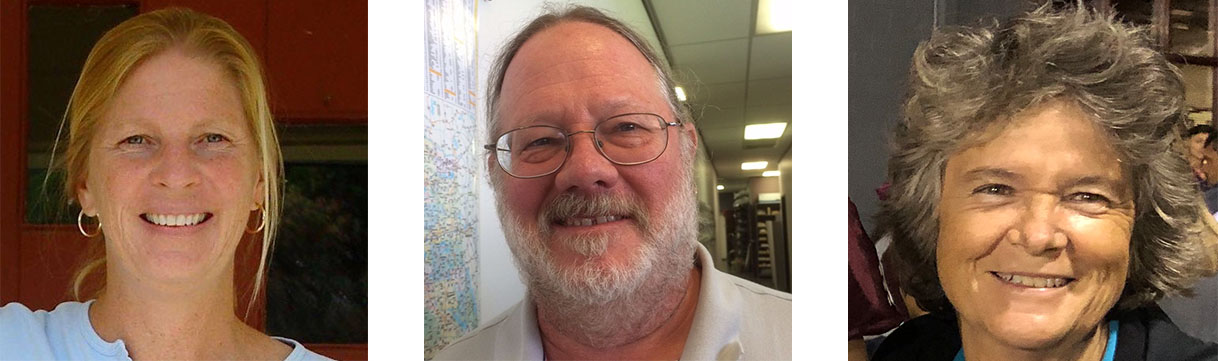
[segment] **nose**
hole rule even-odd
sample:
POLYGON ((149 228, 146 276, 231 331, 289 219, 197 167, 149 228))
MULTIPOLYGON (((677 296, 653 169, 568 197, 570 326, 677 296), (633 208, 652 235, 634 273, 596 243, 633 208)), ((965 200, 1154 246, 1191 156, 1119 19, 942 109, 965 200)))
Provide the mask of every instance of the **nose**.
POLYGON ((1065 248, 1068 242, 1066 234, 1060 229, 1059 224, 1058 200, 1055 196, 1046 194, 1036 196, 1026 201, 1021 213, 1019 221, 1008 233, 1008 242, 1023 248, 1029 255, 1040 255, 1055 252, 1065 248))
POLYGON ((619 174, 616 165, 612 163, 599 152, 596 146, 594 137, 592 132, 582 132, 569 135, 570 149, 566 162, 556 174, 555 183, 557 188, 564 191, 597 192, 609 189, 615 186, 619 180, 619 174))
POLYGON ((155 160, 156 164, 152 174, 152 179, 157 186, 174 189, 183 189, 192 187, 198 184, 201 178, 198 168, 200 160, 195 158, 192 150, 187 146, 164 145, 160 150, 155 160))

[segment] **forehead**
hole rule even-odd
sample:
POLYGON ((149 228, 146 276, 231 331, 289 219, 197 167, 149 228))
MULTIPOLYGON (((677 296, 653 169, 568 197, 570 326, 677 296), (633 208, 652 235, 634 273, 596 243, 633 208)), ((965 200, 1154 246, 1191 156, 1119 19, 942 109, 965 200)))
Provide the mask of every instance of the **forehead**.
POLYGON ((166 120, 185 121, 211 119, 236 121, 243 119, 242 99, 234 81, 220 65, 209 59, 192 55, 178 48, 171 48, 141 61, 127 76, 117 90, 105 118, 109 120, 166 120))
POLYGON ((995 167, 1029 175, 1039 174, 1051 177, 1093 175, 1121 179, 1123 171, 1122 162, 1111 137, 1087 115, 1074 106, 1061 103, 1052 103, 1022 112, 1014 117, 994 135, 980 144, 961 151, 949 158, 949 169, 954 168, 959 171, 966 171, 974 167, 995 167))
POLYGON ((660 90, 656 71, 639 50, 624 37, 605 27, 591 23, 568 21, 553 26, 536 34, 523 44, 507 68, 501 94, 500 116, 506 122, 511 123, 523 118, 567 116, 572 111, 585 110, 595 116, 606 116, 619 108, 625 104, 650 108, 667 102, 660 90))

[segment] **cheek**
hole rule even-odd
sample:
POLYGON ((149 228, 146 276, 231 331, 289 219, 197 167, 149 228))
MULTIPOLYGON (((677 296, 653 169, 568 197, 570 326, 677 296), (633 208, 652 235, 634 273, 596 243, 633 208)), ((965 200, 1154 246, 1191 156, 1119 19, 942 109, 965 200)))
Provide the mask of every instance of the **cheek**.
POLYGON ((957 270, 960 263, 984 257, 993 247, 995 243, 1002 240, 1006 231, 1011 229, 1010 225, 1017 216, 1012 210, 1003 209, 988 211, 961 209, 945 202, 946 207, 940 207, 941 211, 939 219, 939 240, 937 246, 937 255, 941 268, 947 268, 951 270, 957 270))
POLYGON ((1077 256, 1075 261, 1104 274, 1107 283, 1123 285, 1128 268, 1131 237, 1131 221, 1123 219, 1094 219, 1078 216, 1070 220, 1070 236, 1073 242, 1077 256))
POLYGON ((671 159, 662 158, 647 164, 628 166, 619 166, 618 170, 625 182, 626 190, 641 198, 653 211, 660 211, 663 205, 675 199, 672 198, 687 190, 685 184, 681 184, 688 175, 680 172, 686 167, 675 162, 680 159, 672 156, 671 159))
MULTIPOLYGON (((495 191, 502 195, 504 203, 507 209, 527 221, 535 218, 539 212, 542 203, 546 196, 546 190, 548 183, 544 179, 552 179, 545 177, 538 179, 533 179, 525 180, 508 177, 502 181, 502 189, 495 191)), ((526 222, 527 225, 532 222, 526 222)))
POLYGON ((219 155, 211 155, 201 154, 198 161, 199 171, 207 182, 223 197, 241 199, 246 199, 253 196, 253 188, 257 183, 261 172, 252 154, 237 155, 233 154, 219 155))
POLYGON ((141 168, 139 163, 120 159, 108 159, 94 158, 90 165, 89 176, 86 183, 94 197, 100 202, 99 206, 106 207, 113 207, 124 200, 135 200, 142 179, 146 179, 147 169, 141 168))

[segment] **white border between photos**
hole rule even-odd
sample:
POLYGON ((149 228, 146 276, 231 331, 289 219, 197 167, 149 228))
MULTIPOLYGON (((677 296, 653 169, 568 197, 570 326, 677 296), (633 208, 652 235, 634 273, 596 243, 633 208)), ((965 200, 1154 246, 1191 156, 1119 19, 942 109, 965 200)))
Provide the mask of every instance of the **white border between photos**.
POLYGON ((793 360, 845 360, 847 355, 847 234, 847 205, 842 203, 847 191, 847 144, 848 108, 847 76, 848 30, 847 2, 794 2, 800 15, 792 36, 792 182, 791 201, 792 230, 793 360))
POLYGON ((422 91, 423 3, 410 1, 372 1, 369 5, 369 135, 369 245, 368 333, 370 360, 415 359, 423 356, 423 292, 422 191, 422 128, 423 96, 422 91))

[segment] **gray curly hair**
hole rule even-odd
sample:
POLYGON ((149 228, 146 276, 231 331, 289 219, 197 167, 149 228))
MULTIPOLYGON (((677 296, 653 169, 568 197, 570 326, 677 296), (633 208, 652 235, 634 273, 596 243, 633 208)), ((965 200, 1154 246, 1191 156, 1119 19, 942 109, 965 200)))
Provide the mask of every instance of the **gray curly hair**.
POLYGON ((1193 282, 1211 268, 1203 237, 1215 237, 1215 228, 1201 200, 1186 159, 1176 148, 1187 125, 1184 86, 1179 71, 1152 47, 1146 29, 1116 22, 1112 14, 1072 5, 1058 11, 1047 5, 1001 23, 994 21, 979 26, 941 29, 917 47, 912 60, 909 93, 902 118, 891 135, 892 154, 888 166, 889 198, 882 202, 878 218, 883 230, 892 234, 898 270, 905 289, 926 311, 954 311, 939 282, 935 254, 938 237, 938 206, 946 160, 955 153, 978 144, 1008 124, 1012 115, 1050 101, 1063 101, 1076 106, 1107 132, 1131 176, 1135 195, 1135 219, 1131 239, 1129 273, 1116 309, 1131 309, 1148 304, 1168 294, 1187 293, 1193 282))

